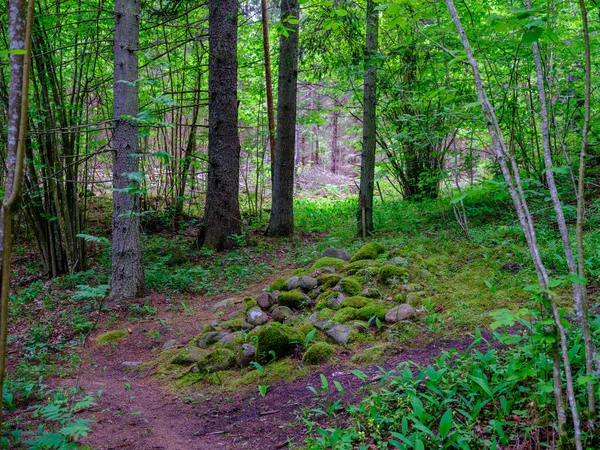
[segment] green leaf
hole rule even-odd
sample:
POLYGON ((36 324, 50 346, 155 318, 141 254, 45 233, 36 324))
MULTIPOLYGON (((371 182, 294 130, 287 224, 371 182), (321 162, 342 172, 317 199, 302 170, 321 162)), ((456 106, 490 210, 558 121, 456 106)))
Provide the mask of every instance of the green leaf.
POLYGON ((533 27, 529 29, 524 33, 522 40, 523 43, 528 44, 538 41, 544 32, 544 29, 540 27, 533 27))
POLYGON ((450 204, 455 204, 460 202, 466 198, 468 194, 466 193, 464 193, 459 196, 451 200, 450 204))
POLYGON ((448 436, 449 432, 452 427, 452 412, 449 408, 444 414, 440 420, 439 428, 438 429, 441 436, 444 440, 448 436))
POLYGON ((362 381, 366 381, 366 380, 368 377, 363 371, 359 370, 352 370, 351 373, 362 380, 362 381))
POLYGON ((575 284, 583 285, 587 285, 587 281, 586 278, 581 277, 575 274, 571 274, 567 276, 567 278, 568 280, 575 284))

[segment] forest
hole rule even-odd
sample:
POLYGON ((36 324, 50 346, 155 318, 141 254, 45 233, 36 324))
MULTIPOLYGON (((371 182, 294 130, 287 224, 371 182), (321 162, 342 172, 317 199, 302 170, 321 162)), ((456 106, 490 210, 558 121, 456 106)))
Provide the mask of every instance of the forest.
POLYGON ((0 5, 0 446, 5 449, 188 450, 214 449, 600 449, 600 119, 600 4, 595 0, 204 0, 8 0, 0 5))

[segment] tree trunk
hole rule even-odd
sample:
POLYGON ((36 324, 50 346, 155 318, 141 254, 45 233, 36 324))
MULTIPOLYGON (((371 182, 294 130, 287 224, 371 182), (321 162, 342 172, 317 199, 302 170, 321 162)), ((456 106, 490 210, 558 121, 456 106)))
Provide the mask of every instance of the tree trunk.
POLYGON ((332 166, 331 170, 334 174, 338 172, 339 168, 338 130, 339 113, 338 109, 333 112, 332 126, 333 130, 332 131, 332 151, 331 149, 332 157, 332 166))
POLYGON ((280 35, 280 61, 278 85, 278 100, 276 150, 272 183, 272 208, 269 223, 266 234, 272 236, 288 236, 294 233, 293 199, 294 183, 294 169, 297 83, 298 69, 298 34, 299 6, 297 0, 281 0, 281 19, 288 33, 280 35), (287 21, 292 18, 291 23, 287 21))
POLYGON ((365 68, 364 83, 363 118, 363 145, 361 165, 358 211, 358 236, 364 236, 374 231, 373 218, 374 176, 376 143, 376 95, 377 67, 376 56, 378 45, 378 12, 375 8, 374 0, 367 0, 365 68))
POLYGON ((198 245, 218 250, 235 247, 233 236, 241 233, 241 219, 239 203, 239 175, 240 143, 238 133, 237 66, 237 42, 238 0, 210 0, 209 6, 209 157, 208 178, 204 222, 198 238, 198 245))
MULTIPOLYGON (((10 54, 10 84, 8 104, 8 140, 6 160, 6 183, 4 196, 0 210, 0 265, 1 269, 0 288, 0 404, 2 404, 4 379, 6 364, 6 358, 10 280, 10 265, 14 235, 13 231, 14 217, 19 208, 22 180, 25 142, 27 122, 28 102, 29 71, 31 55, 31 32, 33 20, 33 0, 29 0, 27 12, 25 0, 10 0, 9 5, 9 29, 10 49, 22 51, 26 54, 10 54)), ((0 407, 0 427, 2 423, 2 412, 0 407)))
POLYGON ((268 20, 266 0, 261 0, 262 27, 263 35, 263 44, 264 56, 265 74, 266 96, 269 134, 269 138, 271 162, 272 165, 275 159, 276 141, 276 136, 274 112, 273 95, 272 84, 271 65, 269 39, 268 26, 268 20))
POLYGON ((139 22, 140 8, 139 0, 116 0, 115 9, 114 72, 114 115, 115 123, 113 148, 114 152, 113 173, 113 226, 111 298, 133 298, 141 295, 145 287, 140 236, 139 199, 139 179, 136 175, 139 169, 138 150, 138 125, 124 116, 136 117, 139 111, 137 82, 138 76, 139 22))

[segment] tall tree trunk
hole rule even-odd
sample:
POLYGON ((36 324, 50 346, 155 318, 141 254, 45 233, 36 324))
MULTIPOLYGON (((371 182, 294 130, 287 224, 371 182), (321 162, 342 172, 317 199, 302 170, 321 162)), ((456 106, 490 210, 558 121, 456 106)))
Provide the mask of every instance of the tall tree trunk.
POLYGON ((208 182, 205 207, 204 223, 198 238, 198 245, 218 250, 235 247, 235 241, 232 236, 241 232, 241 217, 239 203, 239 174, 240 144, 238 132, 237 69, 237 40, 238 0, 210 0, 209 5, 209 155, 208 182))
MULTIPOLYGON (((10 280, 10 265, 14 235, 13 231, 14 217, 19 208, 24 161, 24 152, 27 122, 29 73, 31 54, 31 32, 33 20, 33 0, 29 0, 27 11, 25 0, 10 0, 9 5, 9 30, 10 50, 24 50, 25 54, 10 54, 10 84, 8 104, 8 132, 7 153, 5 163, 7 181, 3 201, 0 210, 0 265, 1 269, 0 288, 0 404, 2 404, 4 379, 6 364, 6 357, 8 322, 8 315, 10 280)), ((0 427, 2 423, 2 412, 0 407, 0 427)))
POLYGON ((363 114, 363 146, 361 164, 358 212, 358 236, 364 236, 374 231, 373 216, 374 176, 376 144, 376 96, 377 68, 376 54, 378 47, 378 14, 373 0, 367 0, 366 37, 363 114))
POLYGON ((269 39, 268 26, 268 20, 266 0, 261 0, 262 27, 263 37, 264 62, 265 68, 265 76, 266 94, 269 136, 271 163, 272 165, 275 159, 276 141, 276 136, 274 112, 273 95, 272 84, 271 65, 269 39))
POLYGON ((280 61, 278 85, 278 100, 276 150, 272 183, 272 207, 269 224, 265 234, 273 236, 290 236, 294 231, 293 201, 295 141, 297 80, 298 72, 298 33, 299 9, 298 0, 281 0, 281 19, 288 33, 280 36, 280 61))
POLYGON ((136 117, 139 111, 138 92, 136 84, 138 76, 139 21, 140 9, 139 0, 116 0, 115 9, 114 72, 114 114, 115 124, 113 149, 114 153, 113 172, 113 228, 111 298, 133 298, 141 295, 145 287, 140 236, 139 201, 139 177, 133 174, 138 174, 139 161, 138 156, 138 125, 124 116, 136 117))
POLYGON ((332 151, 331 149, 332 157, 332 166, 331 171, 335 174, 339 169, 339 156, 338 151, 339 153, 338 136, 338 131, 339 111, 335 110, 333 113, 332 126, 332 151))

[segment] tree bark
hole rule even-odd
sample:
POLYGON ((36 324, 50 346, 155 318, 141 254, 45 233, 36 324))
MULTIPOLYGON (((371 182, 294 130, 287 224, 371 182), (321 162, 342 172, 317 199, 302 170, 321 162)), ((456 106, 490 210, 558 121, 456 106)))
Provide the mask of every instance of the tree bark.
POLYGON ((198 244, 218 251, 236 246, 233 236, 241 233, 241 217, 239 203, 239 176, 240 144, 238 132, 237 67, 237 28, 239 4, 237 0, 210 0, 209 5, 209 153, 208 181, 205 208, 204 223, 198 238, 198 244))
POLYGON ((265 76, 266 94, 269 136, 271 163, 272 165, 275 159, 276 141, 276 134, 274 113, 273 94, 272 84, 271 65, 269 40, 268 25, 268 20, 266 0, 261 0, 262 27, 263 37, 264 62, 265 68, 265 76))
POLYGON ((114 155, 113 168, 113 222, 111 298, 116 299, 137 297, 143 293, 145 287, 140 236, 139 199, 139 178, 132 174, 138 173, 139 163, 138 125, 130 117, 136 117, 139 111, 138 92, 136 84, 138 77, 139 23, 140 7, 139 0, 116 0, 115 9, 114 72, 114 117, 115 123, 113 151, 114 155))
POLYGON ((272 182, 272 206, 269 225, 265 234, 272 236, 290 236, 294 231, 293 199, 294 187, 294 169, 295 141, 297 80, 298 72, 298 34, 299 6, 297 0, 281 0, 281 19, 287 31, 280 38, 280 63, 278 83, 278 100, 276 150, 272 182), (292 18, 291 23, 287 21, 292 18))
MULTIPOLYGON (((31 33, 33 22, 33 0, 29 0, 27 10, 25 0, 10 0, 9 5, 9 30, 10 50, 25 50, 25 54, 10 54, 10 83, 8 105, 8 140, 6 160, 6 183, 4 196, 0 212, 0 265, 1 269, 0 288, 0 405, 3 399, 3 389, 6 365, 6 358, 10 280, 10 265, 14 235, 13 231, 14 219, 20 203, 27 122, 29 77, 31 54, 31 33)), ((0 407, 0 427, 2 423, 2 412, 0 407)))
POLYGON ((374 178, 376 144, 376 94, 377 68, 376 55, 378 47, 378 14, 373 0, 368 0, 367 4, 365 61, 363 115, 363 145, 361 165, 358 210, 357 219, 359 236, 364 236, 374 231, 373 216, 374 178))
POLYGON ((338 137, 338 131, 339 113, 338 109, 333 112, 332 125, 333 128, 332 133, 332 164, 331 171, 335 174, 339 170, 338 137))

